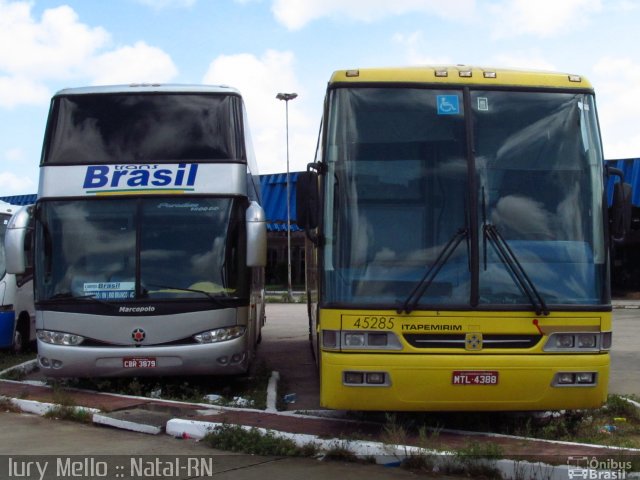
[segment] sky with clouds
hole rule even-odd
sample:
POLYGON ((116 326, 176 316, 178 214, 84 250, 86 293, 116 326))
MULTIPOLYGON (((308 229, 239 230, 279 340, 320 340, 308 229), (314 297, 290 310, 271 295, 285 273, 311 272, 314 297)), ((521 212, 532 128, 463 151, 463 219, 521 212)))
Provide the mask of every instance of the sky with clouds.
POLYGON ((347 68, 431 64, 460 64, 552 70, 586 75, 595 86, 606 159, 640 157, 640 130, 636 106, 640 104, 640 49, 637 30, 640 23, 640 2, 634 0, 104 0, 0 0, 0 196, 35 193, 44 126, 52 94, 65 87, 143 82, 226 84, 238 88, 244 96, 261 174, 286 171, 285 105, 275 98, 278 92, 296 92, 300 96, 289 104, 290 170, 302 170, 313 160, 326 83, 334 70, 347 68))

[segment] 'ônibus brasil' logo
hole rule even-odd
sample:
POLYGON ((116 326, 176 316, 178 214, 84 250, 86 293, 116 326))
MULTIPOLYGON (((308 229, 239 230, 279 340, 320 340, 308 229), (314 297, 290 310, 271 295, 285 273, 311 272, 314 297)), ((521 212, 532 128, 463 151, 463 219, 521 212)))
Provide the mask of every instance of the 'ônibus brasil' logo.
POLYGON ((192 190, 197 176, 198 164, 191 164, 181 163, 176 165, 140 164, 110 165, 96 165, 88 166, 85 175, 83 187, 89 193, 104 193, 117 191, 122 192, 128 190, 132 190, 136 192, 160 190, 176 190, 185 191, 192 190))
POLYGON ((137 343, 141 342, 145 339, 146 335, 146 334, 144 330, 140 328, 135 328, 137 329, 134 329, 131 335, 132 339, 137 343))

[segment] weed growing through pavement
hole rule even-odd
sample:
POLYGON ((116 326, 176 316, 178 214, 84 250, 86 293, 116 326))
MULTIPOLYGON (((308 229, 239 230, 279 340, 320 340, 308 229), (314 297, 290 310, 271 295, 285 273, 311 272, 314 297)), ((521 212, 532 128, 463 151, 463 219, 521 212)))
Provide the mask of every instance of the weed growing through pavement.
POLYGON ((402 467, 415 472, 433 472, 436 467, 436 455, 434 452, 438 445, 437 439, 440 431, 436 429, 429 431, 425 425, 417 426, 417 436, 414 432, 411 425, 407 425, 400 422, 395 414, 386 414, 386 420, 383 431, 382 441, 387 447, 391 454, 395 456, 401 463, 402 467), (396 452, 400 447, 402 455, 398 456, 396 452))
POLYGON ((9 412, 18 413, 22 412, 20 411, 22 410, 12 403, 10 399, 6 398, 2 398, 1 400, 0 398, 0 410, 4 412, 9 412))
POLYGON ((439 440, 440 428, 429 429, 424 425, 416 425, 415 419, 410 416, 404 416, 401 422, 395 414, 387 414, 382 441, 387 445, 388 451, 400 461, 402 467, 415 472, 460 475, 488 478, 502 478, 495 462, 502 457, 503 453, 499 445, 489 442, 470 442, 462 448, 452 452, 437 451, 442 447, 439 440))
MULTIPOLYGON (((415 438, 420 426, 437 430, 442 428, 495 433, 545 439, 599 444, 610 446, 640 448, 640 408, 628 401, 626 396, 610 395, 602 408, 587 410, 573 410, 544 413, 474 412, 475 413, 454 412, 399 414, 395 419, 409 437, 415 438)), ((356 418, 361 421, 376 421, 385 425, 387 435, 396 436, 402 432, 397 425, 389 424, 389 418, 382 419, 379 415, 362 413, 356 418)), ((438 448, 437 442, 432 442, 427 445, 431 448, 438 448)), ((392 441, 388 443, 402 443, 392 441)))
POLYGON ((470 441, 462 448, 455 452, 455 458, 462 467, 464 473, 473 478, 481 477, 491 479, 502 479, 501 471, 496 467, 496 461, 503 457, 503 451, 499 445, 489 442, 484 442, 470 441))
MULTIPOLYGON (((0 354, 0 371, 19 365, 30 360, 35 359, 37 355, 35 352, 15 353, 12 351, 2 351, 0 354)), ((26 375, 23 370, 14 369, 4 374, 2 378, 6 379, 20 381, 25 379, 26 375)))
POLYGON ((25 380, 27 376, 27 373, 22 369, 14 368, 4 373, 1 378, 6 380, 21 381, 25 380))
POLYGON ((66 404, 58 404, 47 411, 43 416, 46 418, 61 420, 67 420, 82 423, 91 423, 93 416, 92 412, 84 408, 66 404))
POLYGON ((355 463, 359 463, 362 461, 348 448, 348 444, 344 443, 339 445, 336 445, 329 449, 325 452, 323 458, 327 460, 339 461, 355 463))
POLYGON ((307 457, 317 455, 317 448, 311 443, 305 445, 301 447, 296 444, 293 440, 277 436, 274 432, 270 431, 263 432, 256 428, 247 429, 237 425, 222 425, 214 428, 204 437, 203 441, 212 448, 228 451, 267 456, 302 456, 307 457))

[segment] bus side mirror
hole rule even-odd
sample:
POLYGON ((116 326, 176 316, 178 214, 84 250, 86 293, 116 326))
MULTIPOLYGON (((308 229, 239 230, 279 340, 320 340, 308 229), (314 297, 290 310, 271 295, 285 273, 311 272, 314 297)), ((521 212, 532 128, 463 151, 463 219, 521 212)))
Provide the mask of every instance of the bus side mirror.
POLYGON ((617 242, 622 242, 630 231, 632 218, 632 188, 630 184, 624 182, 624 171, 608 165, 606 168, 607 175, 613 175, 619 177, 619 182, 613 184, 613 195, 609 218, 610 224, 610 234, 612 239, 617 242))
POLYGON ((616 241, 623 241, 630 231, 632 215, 632 205, 631 201, 632 195, 632 189, 631 184, 619 182, 614 184, 613 195, 610 218, 610 230, 612 238, 616 241))
POLYGON ((246 212, 246 221, 247 243, 246 259, 248 267, 265 267, 267 262, 267 240, 266 217, 264 210, 257 202, 252 201, 246 212))
POLYGON ((309 236, 309 230, 317 228, 318 224, 319 205, 318 182, 318 176, 317 172, 307 171, 298 174, 296 185, 296 217, 298 226, 304 229, 309 236))
POLYGON ((5 246, 6 268, 7 273, 19 275, 25 273, 27 266, 25 243, 30 225, 30 216, 31 206, 25 206, 20 209, 13 215, 8 224, 5 236, 5 246))

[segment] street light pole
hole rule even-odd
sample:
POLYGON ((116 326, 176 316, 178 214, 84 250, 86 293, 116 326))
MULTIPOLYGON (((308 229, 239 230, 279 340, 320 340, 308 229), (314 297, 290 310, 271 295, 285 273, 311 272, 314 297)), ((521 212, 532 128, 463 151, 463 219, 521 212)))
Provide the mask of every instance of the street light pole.
POLYGON ((292 290, 291 259, 291 223, 290 200, 290 180, 289 157, 289 142, 288 109, 288 102, 294 99, 298 96, 297 93, 278 93, 276 96, 277 100, 285 100, 286 120, 286 196, 287 218, 287 274, 288 300, 290 303, 293 299, 292 290))

